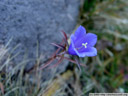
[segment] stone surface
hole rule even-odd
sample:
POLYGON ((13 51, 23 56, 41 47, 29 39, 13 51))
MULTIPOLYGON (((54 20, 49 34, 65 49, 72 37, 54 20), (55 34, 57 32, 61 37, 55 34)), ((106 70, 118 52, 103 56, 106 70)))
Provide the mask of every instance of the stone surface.
MULTIPOLYGON (((12 52, 13 55, 17 53, 19 53, 20 54, 16 57, 15 57, 13 61, 17 64, 25 60, 31 60, 33 61, 29 62, 27 68, 31 68, 34 63, 34 62, 37 57, 37 51, 36 51, 38 48, 38 52, 40 56, 41 54, 45 60, 55 49, 56 48, 50 45, 51 42, 55 42, 59 43, 61 39, 61 30, 64 30, 65 32, 70 34, 74 28, 76 24, 77 18, 79 12, 79 8, 80 0, 0 0, 0 41, 2 41, 4 45, 5 44, 12 38, 12 40, 9 46, 12 50, 16 45, 19 45, 14 52, 12 52)), ((61 69, 62 70, 64 69, 64 65, 61 69)))

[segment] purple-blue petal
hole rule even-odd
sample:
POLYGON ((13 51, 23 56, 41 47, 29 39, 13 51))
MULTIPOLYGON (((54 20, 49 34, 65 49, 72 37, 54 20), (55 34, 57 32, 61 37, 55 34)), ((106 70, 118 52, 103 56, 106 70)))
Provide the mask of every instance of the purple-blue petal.
POLYGON ((96 43, 97 41, 97 35, 96 35, 92 33, 90 33, 86 34, 86 31, 84 27, 80 26, 79 27, 76 31, 74 35, 73 33, 70 37, 71 43, 68 49, 68 53, 72 55, 78 55, 79 57, 83 57, 87 56, 90 57, 98 55, 97 54, 97 49, 93 47, 96 43), (83 44, 86 44, 84 47, 83 44))
POLYGON ((81 43, 87 43, 88 46, 92 46, 92 47, 96 44, 97 40, 97 35, 96 35, 92 33, 87 33, 87 34, 82 36, 82 37, 77 40, 73 41, 75 42, 75 46, 78 47, 79 47, 83 44, 81 43))
POLYGON ((71 43, 76 41, 76 37, 73 33, 70 37, 71 43))
POLYGON ((83 42, 84 43, 86 43, 87 42, 89 46, 93 46, 92 47, 96 44, 97 40, 97 35, 96 35, 92 33, 87 33, 83 42))
POLYGON ((71 43, 68 49, 68 53, 72 55, 77 55, 74 49, 74 47, 72 43, 71 43))
POLYGON ((84 57, 89 56, 87 57, 92 57, 97 55, 97 49, 93 47, 87 47, 89 48, 85 48, 85 50, 79 51, 81 50, 76 50, 75 48, 75 51, 79 57, 84 57))
POLYGON ((74 34, 73 33, 70 37, 71 43, 68 49, 68 53, 72 55, 77 55, 74 49, 75 49, 74 42, 76 38, 74 34))
POLYGON ((86 31, 84 27, 80 25, 75 32, 75 34, 74 34, 77 39, 78 39, 87 33, 86 32, 86 31))

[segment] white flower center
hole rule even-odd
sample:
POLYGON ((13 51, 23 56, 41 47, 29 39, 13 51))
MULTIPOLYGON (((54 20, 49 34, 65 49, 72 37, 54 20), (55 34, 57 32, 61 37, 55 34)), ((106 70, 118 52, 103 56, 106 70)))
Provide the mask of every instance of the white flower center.
POLYGON ((82 47, 83 45, 86 49, 87 48, 87 44, 89 43, 85 42, 87 43, 82 43, 82 47))

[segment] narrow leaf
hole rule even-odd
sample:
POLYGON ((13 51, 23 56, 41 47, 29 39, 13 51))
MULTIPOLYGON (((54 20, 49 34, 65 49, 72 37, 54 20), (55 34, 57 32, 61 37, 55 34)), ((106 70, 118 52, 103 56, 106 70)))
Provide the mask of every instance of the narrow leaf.
POLYGON ((4 93, 4 87, 2 83, 0 81, 0 88, 3 95, 4 93))
POLYGON ((57 63, 49 67, 49 69, 50 69, 57 66, 58 65, 63 61, 64 57, 62 56, 58 61, 57 63))
MULTIPOLYGON (((67 57, 65 57, 63 58, 71 62, 76 64, 77 62, 67 57)), ((86 65, 84 64, 79 63, 80 65, 86 67, 86 65)))
POLYGON ((64 45, 54 43, 50 43, 53 45, 59 48, 64 49, 66 48, 63 46, 64 45))
POLYGON ((54 58, 50 58, 52 59, 48 61, 45 65, 40 68, 40 70, 41 70, 50 65, 54 60, 54 58))
POLYGON ((62 32, 66 40, 68 40, 68 38, 65 32, 62 30, 62 32))
POLYGON ((76 63, 80 71, 81 71, 81 68, 78 60, 77 59, 76 57, 75 59, 76 63))
POLYGON ((69 46, 68 41, 67 42, 68 38, 65 32, 63 30, 62 33, 64 37, 63 39, 66 45, 69 46))

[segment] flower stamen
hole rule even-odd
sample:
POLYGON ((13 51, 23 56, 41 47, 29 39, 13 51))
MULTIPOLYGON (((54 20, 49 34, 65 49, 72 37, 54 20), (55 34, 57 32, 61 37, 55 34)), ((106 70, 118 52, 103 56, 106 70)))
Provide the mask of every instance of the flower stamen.
POLYGON ((82 43, 82 47, 83 45, 86 49, 87 48, 87 44, 89 43, 85 42, 87 43, 82 43))

